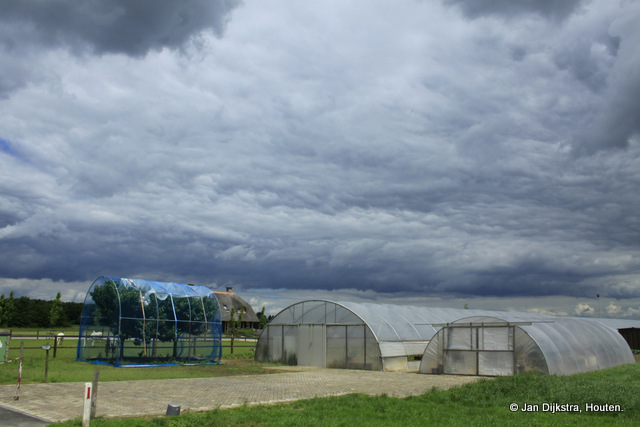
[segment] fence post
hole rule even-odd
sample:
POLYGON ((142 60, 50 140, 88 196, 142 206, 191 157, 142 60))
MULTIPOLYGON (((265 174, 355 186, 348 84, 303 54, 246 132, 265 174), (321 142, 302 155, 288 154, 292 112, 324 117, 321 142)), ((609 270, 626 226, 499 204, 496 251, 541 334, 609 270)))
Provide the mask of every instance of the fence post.
POLYGON ((92 384, 91 403, 90 419, 94 419, 96 417, 97 395, 98 388, 99 370, 95 370, 94 372, 94 376, 92 384))
POLYGON ((21 342, 20 351, 19 362, 18 375, 18 379, 16 393, 14 396, 14 400, 19 400, 20 398, 20 394, 21 378, 22 374, 23 356, 24 342, 21 342))
POLYGON ((47 383, 48 381, 49 360, 49 355, 50 345, 47 344, 47 345, 42 346, 42 349, 45 350, 46 354, 45 361, 45 366, 44 383, 47 383))

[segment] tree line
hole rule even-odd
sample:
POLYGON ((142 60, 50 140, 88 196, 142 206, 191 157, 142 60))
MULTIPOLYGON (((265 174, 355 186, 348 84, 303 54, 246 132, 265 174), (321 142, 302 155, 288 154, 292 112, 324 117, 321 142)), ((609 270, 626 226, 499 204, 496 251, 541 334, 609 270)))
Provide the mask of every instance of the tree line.
POLYGON ((82 310, 83 304, 75 302, 64 302, 60 300, 61 294, 57 294, 55 299, 49 301, 38 299, 32 299, 25 296, 17 298, 14 297, 14 292, 11 292, 7 298, 4 294, 0 294, 0 327, 9 328, 44 328, 63 327, 80 324, 82 310))

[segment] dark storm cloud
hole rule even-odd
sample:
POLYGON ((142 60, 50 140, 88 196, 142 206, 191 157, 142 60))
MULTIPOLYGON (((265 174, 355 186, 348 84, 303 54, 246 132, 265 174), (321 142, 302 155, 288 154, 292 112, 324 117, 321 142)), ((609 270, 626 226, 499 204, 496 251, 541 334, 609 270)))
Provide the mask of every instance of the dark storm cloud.
MULTIPOLYGON (((577 26, 577 32, 565 34, 557 39, 553 61, 559 69, 567 72, 602 98, 597 107, 586 106, 581 112, 583 123, 570 139, 576 155, 589 155, 603 149, 617 149, 627 147, 631 138, 640 134, 640 110, 638 103, 640 91, 640 77, 630 69, 640 66, 635 47, 640 41, 640 36, 633 23, 638 8, 631 6, 628 16, 611 20, 605 12, 600 20, 593 20, 587 25, 577 26)), ((569 1, 453 0, 444 0, 444 4, 458 6, 468 18, 490 17, 494 16, 512 18, 514 23, 528 14, 534 13, 555 21, 562 21, 574 15, 584 14, 586 7, 593 6, 595 2, 576 0, 569 1)), ((516 46, 512 51, 513 58, 520 61, 526 56, 527 50, 516 46)))
POLYGON ((155 31, 147 24, 138 44, 96 35, 74 26, 56 35, 50 23, 20 32, 32 43, 15 56, 11 76, 24 69, 22 87, 0 102, 0 278, 10 284, 88 283, 101 275, 266 289, 335 292, 346 289, 374 295, 516 296, 520 298, 566 295, 640 296, 638 194, 640 146, 637 131, 637 7, 600 0, 564 8, 558 4, 527 2, 502 13, 485 1, 483 19, 475 19, 439 2, 377 3, 370 7, 337 1, 319 7, 316 3, 264 0, 234 10, 234 23, 221 40, 198 24, 191 27, 202 39, 197 56, 158 46, 177 47, 188 38, 186 30, 162 41, 168 29, 155 31), (51 41, 41 41, 38 31, 51 35, 51 41))
MULTIPOLYGON (((554 60, 556 64, 560 69, 569 71, 576 79, 584 84, 594 91, 598 91, 602 90, 606 87, 609 70, 610 62, 614 61, 617 54, 620 41, 620 37, 612 37, 606 33, 592 39, 584 38, 578 39, 564 45, 556 54, 554 60), (603 52, 598 52, 597 46, 604 46, 603 52), (604 62, 602 56, 604 56, 604 62)), ((603 28, 603 33, 608 29, 603 28)))
POLYGON ((579 7, 583 0, 443 0, 444 4, 459 6, 466 15, 470 17, 475 18, 486 15, 516 16, 525 13, 536 13, 549 18, 556 19, 563 19, 570 15, 579 7))
POLYGON ((92 0, 0 1, 0 61, 4 64, 0 80, 0 100, 30 82, 52 79, 48 67, 42 64, 41 52, 53 48, 67 49, 76 54, 123 54, 135 57, 142 57, 151 51, 157 51, 164 48, 177 49, 194 40, 204 31, 209 31, 220 37, 224 31, 232 10, 239 6, 240 0, 216 0, 210 1, 188 0, 182 1, 160 0, 112 0, 108 1, 92 0))
MULTIPOLYGON (((640 67, 640 54, 637 47, 640 42, 640 31, 637 25, 637 18, 640 11, 636 8, 636 12, 615 21, 608 30, 612 42, 608 44, 603 40, 608 52, 615 52, 615 60, 608 69, 604 69, 595 73, 591 71, 583 75, 589 78, 596 76, 598 81, 602 80, 606 83, 601 93, 602 99, 597 108, 586 114, 585 124, 580 131, 576 132, 573 142, 576 153, 581 154, 591 154, 603 149, 618 149, 628 147, 633 138, 640 138, 640 75, 636 72, 640 67), (600 76, 606 70, 606 79, 600 76)), ((570 60, 572 69, 579 70, 581 61, 570 60)), ((588 61, 582 64, 587 69, 594 70, 593 61, 588 61)), ((595 43, 591 48, 592 52, 597 50, 595 43)))
MULTIPOLYGON (((638 11, 632 6, 627 17, 619 18, 613 23, 608 19, 593 21, 586 32, 566 35, 557 41, 553 60, 560 70, 566 70, 578 81, 599 94, 603 99, 598 108, 583 110, 584 123, 571 139, 574 152, 579 155, 588 155, 603 149, 617 149, 627 147, 631 138, 640 134, 640 110, 638 103, 640 91, 640 77, 630 69, 640 66, 635 47, 640 41, 640 37, 633 23, 633 17, 638 11)), ((517 19, 532 13, 537 14, 555 21, 562 21, 594 4, 593 2, 577 0, 567 1, 544 0, 540 1, 483 0, 444 0, 444 4, 458 6, 468 18, 473 18, 497 16, 517 19)), ((518 47, 512 51, 513 59, 522 60, 526 54, 526 50, 518 47)))
POLYGON ((23 45, 34 44, 51 47, 61 47, 70 46, 75 49, 88 48, 95 53, 121 53, 133 56, 142 56, 151 50, 179 47, 203 30, 210 30, 219 36, 223 33, 230 12, 241 3, 235 0, 202 1, 196 0, 173 1, 169 0, 54 0, 42 1, 27 0, 18 2, 8 1, 0 3, 0 22, 5 27, 0 41, 9 51, 20 50, 23 45))

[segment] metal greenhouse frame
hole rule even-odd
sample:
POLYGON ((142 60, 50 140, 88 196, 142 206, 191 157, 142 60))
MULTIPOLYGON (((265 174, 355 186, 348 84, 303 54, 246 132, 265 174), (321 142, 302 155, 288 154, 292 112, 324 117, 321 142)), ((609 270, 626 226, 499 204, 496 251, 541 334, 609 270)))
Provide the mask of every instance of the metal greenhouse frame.
POLYGON ((337 302, 322 300, 307 300, 291 305, 280 312, 266 325, 257 343, 255 359, 259 361, 284 363, 292 365, 307 365, 320 367, 392 371, 397 370, 418 369, 419 361, 428 343, 439 328, 432 325, 450 322, 469 315, 490 315, 491 311, 365 303, 337 302))
MULTIPOLYGON (((617 330, 620 322, 609 319, 583 319, 532 313, 361 303, 308 300, 290 305, 270 320, 263 330, 258 340, 255 357, 257 361, 335 368, 394 371, 399 370, 411 370, 426 373, 441 373, 496 376, 531 371, 565 375, 610 367, 635 362, 629 346, 617 330)), ((639 321, 625 321, 624 327, 638 327, 639 321)))
POLYGON ((117 366, 150 366, 165 365, 219 363, 222 351, 221 342, 222 329, 219 304, 213 291, 207 287, 124 278, 100 277, 94 281, 87 293, 82 312, 76 360, 109 364, 117 366))
POLYGON ((536 372, 559 375, 567 375, 598 370, 635 362, 634 356, 623 337, 615 330, 600 322, 581 319, 556 317, 544 320, 532 317, 526 322, 526 314, 514 318, 514 313, 495 313, 501 317, 469 317, 444 325, 427 345, 418 372, 429 374, 448 374, 494 376, 502 376, 525 372, 536 372))

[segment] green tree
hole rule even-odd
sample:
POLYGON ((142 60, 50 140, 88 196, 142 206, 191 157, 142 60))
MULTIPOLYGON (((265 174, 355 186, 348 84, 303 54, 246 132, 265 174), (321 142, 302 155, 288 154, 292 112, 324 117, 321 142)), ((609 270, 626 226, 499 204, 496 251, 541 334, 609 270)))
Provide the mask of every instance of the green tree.
POLYGON ((93 315, 93 324, 109 328, 112 335, 119 338, 120 354, 124 354, 124 342, 133 338, 133 344, 142 348, 139 357, 157 357, 157 350, 167 346, 159 346, 157 342, 173 342, 173 357, 178 358, 178 346, 182 338, 197 336, 211 332, 211 323, 216 315, 218 301, 214 298, 201 299, 151 293, 145 294, 139 289, 116 280, 106 280, 101 284, 95 286, 90 294, 95 304, 93 315))
POLYGON ((61 294, 62 293, 58 292, 55 299, 52 303, 50 311, 49 322, 51 327, 60 327, 65 326, 66 318, 63 306, 61 300, 61 294))
POLYGON ((259 328, 262 329, 265 327, 268 321, 267 317, 265 314, 265 306, 263 306, 261 310, 257 315, 257 316, 259 320, 259 328))
POLYGON ((5 295, 1 293, 0 298, 0 327, 4 327, 9 326, 6 324, 5 315, 5 295))
POLYGON ((83 307, 83 303, 77 302, 62 302, 63 307, 65 314, 67 324, 71 324, 78 325, 81 323, 81 316, 83 307))
POLYGON ((16 304, 13 291, 11 291, 9 297, 5 299, 4 294, 0 295, 0 326, 5 327, 14 326, 13 323, 16 316, 16 304))
POLYGON ((228 333, 232 336, 240 335, 238 329, 242 328, 243 316, 246 311, 246 307, 243 306, 236 311, 235 308, 231 308, 230 318, 228 326, 228 333), (236 317, 237 314, 237 319, 236 317))
POLYGON ((126 340, 135 338, 134 345, 143 345, 142 355, 146 356, 145 321, 142 311, 142 302, 140 292, 117 283, 113 280, 107 280, 101 285, 95 286, 90 294, 96 306, 94 313, 94 324, 108 327, 112 335, 119 338, 120 355, 124 355, 124 345, 126 340))
POLYGON ((17 311, 16 304, 13 291, 11 291, 8 299, 7 299, 5 308, 6 312, 7 323, 10 325, 15 322, 14 321, 16 317, 17 313, 17 311))
MULTIPOLYGON (((7 299, 4 294, 0 294, 0 327, 31 327, 44 328, 57 325, 52 325, 51 320, 51 309, 58 304, 54 301, 48 301, 36 299, 31 299, 25 296, 18 298, 14 298, 14 292, 12 291, 7 299)), ((58 326, 66 326, 70 324, 80 324, 80 320, 83 304, 75 302, 59 302, 63 310, 63 317, 58 326)))
POLYGON ((119 315, 118 295, 115 282, 112 280, 107 280, 101 285, 95 286, 93 290, 90 294, 96 306, 94 313, 94 317, 93 324, 105 326, 109 328, 112 335, 117 336, 119 333, 119 315))
POLYGON ((235 308, 231 308, 230 314, 230 318, 228 324, 228 328, 227 333, 228 333, 234 337, 235 333, 237 321, 235 317, 235 308))

